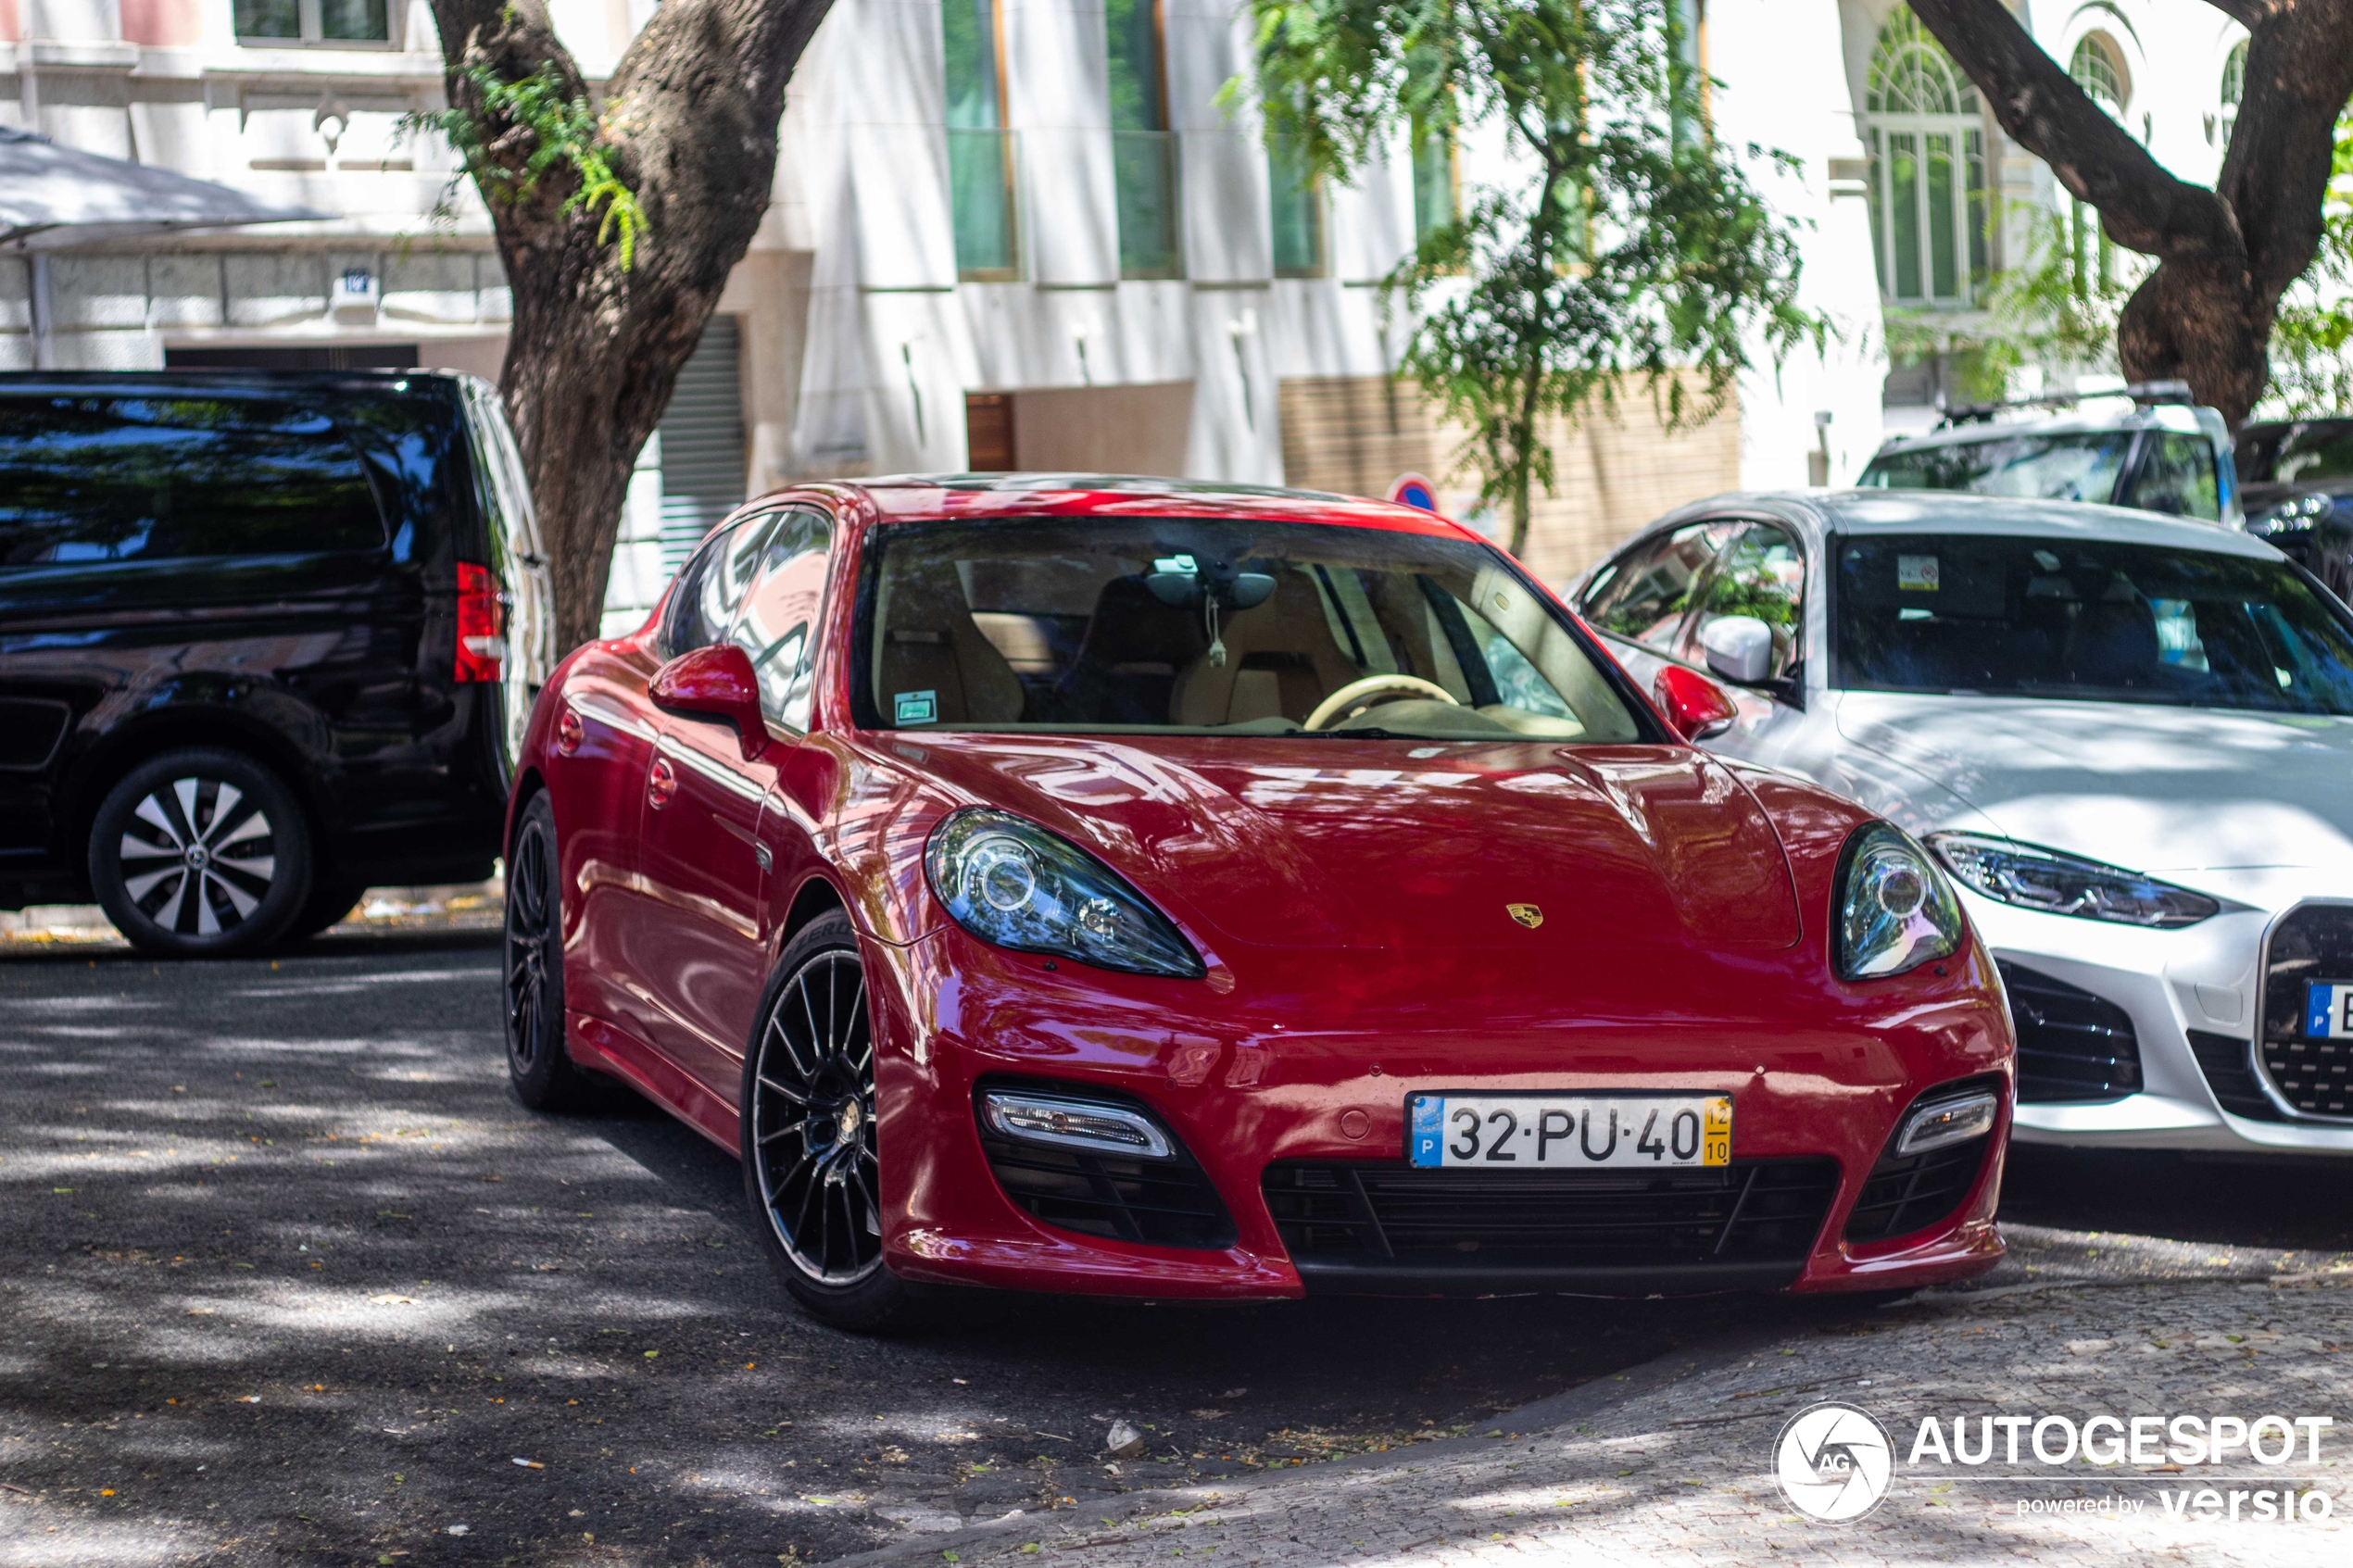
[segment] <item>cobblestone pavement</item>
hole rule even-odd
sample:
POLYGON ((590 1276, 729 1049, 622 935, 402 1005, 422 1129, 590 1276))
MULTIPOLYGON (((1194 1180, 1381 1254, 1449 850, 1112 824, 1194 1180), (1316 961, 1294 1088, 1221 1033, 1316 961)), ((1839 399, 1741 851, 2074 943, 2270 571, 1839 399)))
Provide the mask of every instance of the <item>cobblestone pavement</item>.
POLYGON ((1156 1499, 1150 1512, 1002 1525, 995 1535, 937 1544, 969 1564, 1061 1555, 1095 1568, 1205 1557, 1238 1567, 1390 1562, 1449 1564, 1555 1561, 1687 1564, 1799 1561, 1911 1564, 2020 1556, 2043 1562, 2345 1562, 2349 1549, 2345 1523, 2256 1523, 2257 1502, 2230 1503, 2231 1491, 2317 1490, 2348 1511, 2353 1272, 2279 1275, 2262 1282, 2028 1284, 1935 1295, 1883 1311, 1882 1320, 1833 1328, 1729 1356, 1671 1359, 1517 1413, 1541 1425, 1321 1467, 1240 1488, 1197 1487, 1156 1499), (2236 1414, 2336 1414, 2313 1463, 2300 1437, 2293 1463, 2257 1465, 2240 1452, 2222 1467, 2032 1462, 2007 1462, 1998 1430, 1991 1463, 1904 1464, 1924 1418, 1968 1417, 1971 1443, 1982 1414, 2065 1415, 2078 1422, 2098 1415, 2236 1414), (1832 1526, 1802 1518, 1777 1487, 1769 1455, 1787 1415, 1831 1399, 1873 1413, 1894 1437, 1898 1471, 1884 1502, 1860 1522, 1832 1526))

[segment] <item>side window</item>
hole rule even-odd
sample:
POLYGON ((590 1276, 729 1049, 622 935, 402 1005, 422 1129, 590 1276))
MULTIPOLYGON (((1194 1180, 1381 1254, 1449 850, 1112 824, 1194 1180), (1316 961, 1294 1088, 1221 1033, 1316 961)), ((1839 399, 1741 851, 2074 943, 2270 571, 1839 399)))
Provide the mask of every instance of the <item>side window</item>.
POLYGON ((831 519, 817 510, 798 508, 784 514, 765 541, 764 558, 727 635, 747 651, 758 677, 763 713, 772 721, 798 732, 808 729, 814 684, 814 646, 830 561, 831 519))
POLYGON ((1774 652, 1770 678, 1782 678, 1794 667, 1802 652, 1805 558, 1801 546, 1782 529, 1768 523, 1745 524, 1699 590, 1696 610, 1674 650, 1676 657, 1695 664, 1705 664, 1698 635, 1710 621, 1724 616, 1747 616, 1762 621, 1772 631, 1774 652))
POLYGON ((374 550, 386 544, 383 518, 358 453, 324 415, 290 405, 230 398, 0 398, 0 569, 194 558, 374 550))
POLYGON ((1639 546, 1621 556, 1583 598, 1580 613, 1600 629, 1667 652, 1704 571, 1738 525, 1720 522, 1692 523, 1639 546))
POLYGON ((669 604, 664 633, 664 652, 671 658, 724 640, 760 562, 761 547, 778 513, 752 517, 720 532, 705 542, 681 571, 669 604))
POLYGON ((2213 453, 2208 441, 2196 435, 2159 433, 2150 439, 2130 503, 2145 510, 2217 521, 2221 515, 2219 487, 2213 453))

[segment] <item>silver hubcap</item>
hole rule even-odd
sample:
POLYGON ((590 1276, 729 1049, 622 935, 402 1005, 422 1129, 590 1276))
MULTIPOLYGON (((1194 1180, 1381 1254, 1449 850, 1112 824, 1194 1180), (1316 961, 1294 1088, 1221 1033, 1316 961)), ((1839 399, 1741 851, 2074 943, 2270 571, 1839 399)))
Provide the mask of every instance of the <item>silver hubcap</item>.
POLYGON ((830 952, 812 959, 792 976, 762 1027, 751 1105, 752 1153, 767 1217, 790 1261, 806 1276, 825 1285, 846 1286, 870 1276, 882 1264, 872 1038, 864 1002, 862 968, 850 952, 830 952))
POLYGON ((258 803, 227 781, 187 777, 155 790, 140 802, 118 846, 125 890, 137 910, 162 930, 183 935, 214 935, 239 926, 270 893, 275 871, 272 822, 258 803))

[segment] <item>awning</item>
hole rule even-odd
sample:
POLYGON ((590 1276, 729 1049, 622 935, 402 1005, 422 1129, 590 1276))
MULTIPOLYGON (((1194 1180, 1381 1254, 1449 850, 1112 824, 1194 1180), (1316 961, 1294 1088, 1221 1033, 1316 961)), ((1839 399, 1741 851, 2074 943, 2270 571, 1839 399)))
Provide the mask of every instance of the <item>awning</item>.
POLYGON ((19 252, 60 249, 115 239, 200 229, 330 219, 333 215, 307 208, 274 206, 230 186, 160 169, 60 145, 39 134, 0 126, 0 248, 19 252))

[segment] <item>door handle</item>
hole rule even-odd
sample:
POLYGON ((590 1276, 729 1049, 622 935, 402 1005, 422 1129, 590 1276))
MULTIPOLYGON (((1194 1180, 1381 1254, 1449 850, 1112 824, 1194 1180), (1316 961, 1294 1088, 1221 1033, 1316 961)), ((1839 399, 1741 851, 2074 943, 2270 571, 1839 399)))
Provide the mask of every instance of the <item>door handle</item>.
POLYGON ((651 808, 658 810, 666 806, 675 795, 678 784, 676 774, 667 759, 657 758, 651 767, 648 779, 648 801, 651 808))

